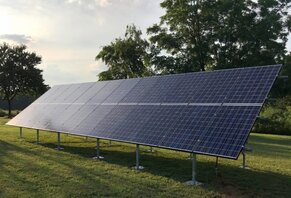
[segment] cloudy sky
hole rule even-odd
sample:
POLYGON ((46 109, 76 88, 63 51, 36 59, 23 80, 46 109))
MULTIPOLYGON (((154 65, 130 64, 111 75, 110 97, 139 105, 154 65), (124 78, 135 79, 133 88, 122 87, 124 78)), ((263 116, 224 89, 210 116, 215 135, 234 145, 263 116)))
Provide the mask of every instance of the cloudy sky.
POLYGON ((109 43, 117 37, 123 36, 126 25, 134 23, 145 33, 146 27, 158 21, 163 12, 159 6, 160 1, 154 0, 0 0, 0 41, 11 41, 28 45, 29 50, 33 51, 42 56, 43 61, 39 67, 44 70, 44 80, 50 85, 75 82, 97 81, 96 75, 101 71, 105 70, 106 66, 101 62, 95 61, 95 57, 101 47, 109 43))
MULTIPOLYGON (((23 43, 29 46, 29 50, 33 51, 42 56, 43 61, 39 67, 44 70, 44 78, 47 84, 51 85, 76 82, 81 82, 96 81, 98 73, 106 69, 106 66, 101 62, 94 61, 96 55, 103 45, 108 44, 117 37, 123 36, 126 25, 134 23, 145 33, 146 28, 152 24, 159 21, 159 17, 164 13, 159 6, 160 0, 0 0, 0 41, 19 43, 23 43)), ((291 50, 291 44, 289 41, 287 50, 291 50)))

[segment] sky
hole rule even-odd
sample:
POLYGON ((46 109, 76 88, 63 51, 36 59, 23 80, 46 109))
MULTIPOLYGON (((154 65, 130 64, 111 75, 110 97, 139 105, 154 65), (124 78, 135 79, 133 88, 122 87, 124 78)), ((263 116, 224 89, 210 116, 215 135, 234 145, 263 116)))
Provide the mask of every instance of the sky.
POLYGON ((37 66, 43 70, 43 75, 45 82, 51 86, 58 84, 98 81, 97 75, 102 71, 107 70, 105 64, 100 61, 95 61, 96 56, 103 46, 108 44, 116 38, 124 35, 127 24, 134 24, 146 34, 146 28, 154 23, 159 22, 159 17, 163 14, 163 10, 159 6, 160 1, 154 0, 0 0, 0 42, 7 42, 15 44, 22 43, 27 45, 29 51, 34 51, 42 57, 42 64, 37 66))
MULTIPOLYGON (((130 24, 134 24, 146 34, 146 28, 155 23, 159 22, 159 18, 164 12, 159 5, 161 1, 157 0, 0 0, 0 42, 7 42, 16 44, 21 43, 27 45, 29 51, 34 51, 42 57, 42 62, 38 67, 42 69, 45 83, 50 85, 96 81, 98 80, 97 75, 102 71, 106 70, 105 64, 100 61, 95 61, 95 57, 104 45, 108 44, 116 38, 124 36, 126 25, 130 24)), ((291 43, 289 38, 287 49, 291 52, 291 43)))

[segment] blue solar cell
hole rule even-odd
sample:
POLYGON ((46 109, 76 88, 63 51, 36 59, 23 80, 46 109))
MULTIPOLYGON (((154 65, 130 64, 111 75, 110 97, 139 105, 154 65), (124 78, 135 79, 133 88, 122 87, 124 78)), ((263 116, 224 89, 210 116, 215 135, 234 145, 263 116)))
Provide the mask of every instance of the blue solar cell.
POLYGON ((97 106, 96 107, 86 118, 87 119, 83 119, 72 131, 83 134, 91 135, 95 136, 99 136, 97 131, 93 130, 96 128, 97 125, 100 129, 99 124, 102 121, 106 115, 110 113, 110 111, 116 106, 110 105, 99 106, 101 105, 97 106))
POLYGON ((192 151, 193 147, 193 142, 197 141, 201 135, 207 133, 207 127, 211 122, 211 121, 220 107, 221 106, 181 106, 173 107, 169 106, 168 108, 172 111, 169 115, 163 115, 170 118, 164 119, 168 122, 164 124, 172 129, 172 130, 166 133, 164 137, 160 139, 158 145, 165 147, 172 148, 178 148, 181 150, 192 151))
POLYGON ((120 102, 123 103, 135 103, 142 102, 146 101, 143 99, 146 98, 151 92, 154 89, 158 82, 159 77, 150 77, 148 78, 144 78, 137 83, 132 89, 120 102))
POLYGON ((113 92, 114 91, 121 85, 124 80, 117 80, 113 81, 108 81, 104 87, 99 91, 98 90, 98 94, 94 95, 87 103, 103 103, 106 99, 110 97, 110 96, 113 92))
POLYGON ((127 96, 129 92, 133 89, 140 80, 141 79, 135 78, 137 79, 133 79, 123 80, 119 86, 119 87, 113 90, 109 97, 108 97, 102 102, 107 103, 116 103, 120 102, 123 98, 127 96))
POLYGON ((224 70, 212 72, 202 72, 134 79, 98 82, 55 86, 37 100, 7 124, 24 127, 44 129, 117 140, 180 150, 230 158, 237 158, 245 142, 263 103, 280 69, 280 65, 239 69, 224 70))
POLYGON ((35 103, 50 103, 54 101, 59 95, 65 91, 66 91, 66 89, 71 85, 58 85, 56 86, 55 86, 51 88, 44 94, 35 101, 35 103))
POLYGON ((79 127, 83 120, 86 120, 89 115, 99 106, 95 105, 92 105, 87 104, 83 105, 80 105, 78 111, 77 111, 70 116, 67 120, 65 120, 61 128, 62 128, 62 131, 75 133, 80 134, 87 132, 85 131, 87 130, 82 130, 81 127, 79 127))
MULTIPOLYGON (((126 134, 125 138, 130 140, 132 130, 126 131, 122 129, 124 129, 124 125, 128 125, 130 122, 129 116, 132 115, 132 110, 136 108, 136 106, 134 105, 120 106, 115 105, 113 106, 104 105, 106 106, 101 106, 103 111, 107 110, 106 111, 105 116, 102 116, 102 120, 95 126, 93 130, 92 135, 97 133, 99 137, 106 138, 122 140, 122 134, 126 134)), ((98 111, 100 110, 99 108, 98 111)))
POLYGON ((92 87, 97 83, 81 83, 83 84, 78 84, 74 85, 74 89, 75 88, 73 92, 68 95, 63 101, 59 101, 62 103, 78 103, 77 101, 92 87))
POLYGON ((193 145, 193 152, 209 154, 228 157, 227 156, 237 157, 248 136, 248 134, 251 129, 260 109, 260 106, 220 106, 210 119, 208 123, 203 130, 204 132, 200 134, 200 136, 194 140, 193 145))
POLYGON ((51 88, 40 97, 38 99, 33 102, 35 103, 39 103, 46 102, 49 98, 54 96, 57 92, 60 87, 59 86, 55 86, 51 88))
POLYGON ((99 94, 99 93, 103 88, 104 87, 110 82, 108 81, 103 81, 96 83, 92 83, 92 86, 85 91, 81 96, 76 99, 75 103, 89 103, 92 98, 96 95, 99 94))

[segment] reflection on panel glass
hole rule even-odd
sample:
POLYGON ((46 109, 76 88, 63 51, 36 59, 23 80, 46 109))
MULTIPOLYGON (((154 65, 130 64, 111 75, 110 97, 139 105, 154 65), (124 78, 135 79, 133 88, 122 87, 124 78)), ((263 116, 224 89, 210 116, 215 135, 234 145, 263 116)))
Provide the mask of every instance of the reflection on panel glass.
POLYGON ((14 118, 7 123, 10 125, 70 133, 117 140, 185 151, 232 158, 237 158, 248 136, 252 126, 269 91, 280 69, 280 65, 239 69, 223 70, 212 72, 202 72, 132 79, 109 81, 86 83, 55 86, 38 99, 14 118))

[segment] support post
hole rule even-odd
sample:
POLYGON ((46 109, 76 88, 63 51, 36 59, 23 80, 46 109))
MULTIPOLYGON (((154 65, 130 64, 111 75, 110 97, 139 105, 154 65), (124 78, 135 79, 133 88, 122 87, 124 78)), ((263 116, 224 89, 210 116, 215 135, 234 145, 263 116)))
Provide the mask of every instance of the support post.
POLYGON ((217 177, 218 175, 218 157, 216 157, 215 167, 215 171, 217 177))
POLYGON ((192 180, 185 183, 188 185, 192 185, 197 186, 202 184, 196 180, 196 154, 192 153, 191 152, 192 166, 192 180))
POLYGON ((56 149, 59 150, 63 150, 63 149, 60 145, 60 134, 61 136, 60 132, 57 132, 58 140, 58 144, 56 149))
POLYGON ((134 169, 139 170, 145 169, 144 168, 142 165, 141 167, 139 161, 140 157, 140 153, 139 144, 137 144, 136 147, 136 167, 135 165, 134 169))
POLYGON ((242 166, 241 164, 240 168, 245 169, 250 169, 246 164, 246 151, 244 148, 241 153, 242 153, 242 166))
POLYGON ((37 129, 36 132, 36 144, 37 144, 41 143, 39 141, 39 129, 37 129))
POLYGON ((105 157, 101 156, 100 155, 100 140, 98 137, 96 140, 96 156, 92 158, 98 160, 100 159, 103 159, 105 157))
POLYGON ((192 158, 192 154, 191 152, 187 158, 189 160, 193 159, 192 158))
POLYGON ((23 138, 22 129, 22 127, 20 127, 20 138, 23 138))
POLYGON ((108 145, 111 146, 112 142, 113 141, 109 140, 108 145))

